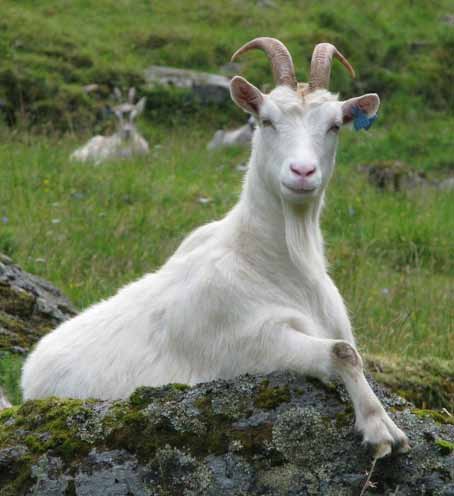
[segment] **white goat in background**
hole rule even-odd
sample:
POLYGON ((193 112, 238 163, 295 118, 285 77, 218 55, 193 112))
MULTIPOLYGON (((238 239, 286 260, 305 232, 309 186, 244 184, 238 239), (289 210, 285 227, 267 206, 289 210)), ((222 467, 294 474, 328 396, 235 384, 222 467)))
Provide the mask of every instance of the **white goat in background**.
MULTIPOLYGON (((71 155, 71 159, 84 162, 92 162, 99 164, 108 160, 123 158, 128 158, 135 155, 143 155, 149 153, 149 147, 147 142, 139 133, 133 121, 143 112, 147 98, 143 98, 136 104, 134 104, 135 94, 135 88, 130 88, 128 96, 128 102, 120 104, 114 107, 113 111, 119 122, 117 130, 112 136, 103 136, 99 135, 92 138, 84 145, 74 151, 71 155)), ((119 89, 115 88, 115 95, 120 101, 121 97, 121 93, 119 89)))
POLYGON ((11 404, 4 393, 1 387, 0 388, 0 410, 11 407, 12 406, 11 404))
POLYGON ((207 146, 208 149, 214 149, 225 146, 243 146, 251 144, 253 134, 255 127, 255 120, 251 115, 247 123, 239 128, 231 130, 217 130, 209 144, 207 146))
POLYGON ((351 396, 356 416, 356 427, 380 458, 393 450, 404 452, 409 449, 408 440, 387 414, 365 378, 361 358, 356 350, 348 315, 343 301, 327 270, 319 221, 326 187, 333 172, 339 129, 361 111, 363 116, 374 116, 379 106, 379 97, 373 93, 342 101, 328 91, 332 56, 338 57, 354 76, 350 65, 334 46, 326 43, 318 44, 313 53, 309 84, 297 84, 291 55, 282 43, 272 38, 258 38, 243 46, 233 57, 252 49, 260 49, 266 52, 272 64, 277 87, 269 94, 264 94, 242 77, 236 76, 231 82, 231 95, 236 104, 255 118, 257 123, 247 175, 239 201, 223 219, 204 225, 190 234, 162 268, 123 288, 116 295, 89 308, 42 339, 28 358, 23 368, 22 385, 25 400, 53 395, 83 398, 125 398, 140 385, 156 386, 172 382, 193 384, 218 378, 230 378, 243 373, 265 373, 280 369, 290 369, 303 374, 325 378, 336 376, 342 380, 351 396))

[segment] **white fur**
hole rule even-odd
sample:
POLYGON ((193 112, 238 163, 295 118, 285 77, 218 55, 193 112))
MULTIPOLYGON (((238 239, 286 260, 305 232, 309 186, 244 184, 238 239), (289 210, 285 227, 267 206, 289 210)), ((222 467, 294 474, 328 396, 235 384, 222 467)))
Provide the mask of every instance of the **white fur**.
POLYGON ((248 170, 240 200, 223 219, 203 226, 191 233, 161 269, 121 289, 116 295, 89 308, 44 337, 27 359, 23 369, 22 386, 25 400, 53 395, 86 398, 126 398, 138 385, 157 386, 171 382, 193 384, 218 378, 231 378, 243 373, 264 373, 279 369, 288 369, 323 378, 336 375, 343 380, 353 400, 358 427, 364 434, 364 440, 375 445, 379 457, 390 452, 392 443, 408 448, 405 436, 388 417, 364 378, 360 357, 356 351, 349 318, 341 296, 327 272, 319 221, 325 189, 334 168, 337 135, 329 130, 333 124, 342 122, 342 102, 326 91, 318 91, 303 99, 288 88, 278 87, 269 95, 264 95, 260 111, 255 117, 258 123, 248 170), (315 163, 317 169, 309 185, 315 185, 313 191, 299 193, 286 189, 285 185, 296 181, 289 170, 291 161, 315 163), (343 353, 334 353, 336 343, 343 353), (270 119, 274 127, 264 127, 270 119))
POLYGON ((250 116, 248 123, 236 129, 232 130, 217 130, 209 144, 207 146, 208 149, 214 149, 225 146, 238 146, 249 145, 252 139, 254 128, 254 119, 250 116))
POLYGON ((8 408, 12 406, 8 399, 4 393, 1 387, 0 388, 0 410, 8 408))
POLYGON ((103 162, 110 160, 122 158, 129 158, 135 155, 146 155, 149 151, 149 147, 147 142, 139 133, 133 122, 136 117, 143 111, 145 104, 145 100, 143 97, 136 105, 128 104, 120 105, 114 109, 115 114, 119 121, 117 130, 112 136, 104 136, 98 135, 92 138, 84 145, 75 150, 70 157, 73 160, 84 162, 92 162, 98 165, 103 162))

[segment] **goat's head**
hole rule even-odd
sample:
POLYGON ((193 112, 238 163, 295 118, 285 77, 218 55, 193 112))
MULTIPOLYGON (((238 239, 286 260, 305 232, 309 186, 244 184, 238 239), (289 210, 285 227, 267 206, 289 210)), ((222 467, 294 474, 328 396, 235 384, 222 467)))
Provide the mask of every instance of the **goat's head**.
POLYGON ((330 179, 334 166, 338 132, 343 124, 351 122, 358 109, 370 116, 376 113, 380 102, 377 94, 369 94, 339 102, 337 96, 328 91, 331 66, 333 56, 340 60, 354 78, 354 69, 332 44, 322 43, 315 47, 312 57, 309 83, 297 83, 292 58, 286 47, 278 40, 271 38, 258 38, 246 44, 233 55, 232 60, 250 49, 261 49, 266 53, 272 65, 276 88, 266 95, 242 77, 236 75, 231 82, 231 97, 237 105, 256 119, 257 129, 254 139, 254 149, 258 171, 267 188, 288 202, 300 204, 320 195, 330 179))
MULTIPOLYGON (((143 111, 145 107, 146 99, 145 97, 140 99, 136 104, 134 104, 135 94, 135 88, 130 88, 128 95, 128 101, 125 103, 121 103, 112 108, 114 113, 118 119, 119 123, 117 132, 122 139, 126 141, 130 139, 136 131, 134 121, 143 111)), ((114 92, 117 99, 121 102, 122 98, 121 91, 117 88, 115 88, 114 92)))

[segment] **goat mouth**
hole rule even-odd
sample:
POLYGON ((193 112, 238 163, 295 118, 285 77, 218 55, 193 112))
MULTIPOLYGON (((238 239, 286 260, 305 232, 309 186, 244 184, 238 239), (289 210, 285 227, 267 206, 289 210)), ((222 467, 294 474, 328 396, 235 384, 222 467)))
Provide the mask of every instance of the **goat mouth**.
POLYGON ((310 193, 314 192, 317 188, 316 186, 309 188, 304 188, 302 187, 298 188, 287 185, 289 184, 282 183, 284 187, 285 188, 293 193, 299 194, 303 194, 310 193))

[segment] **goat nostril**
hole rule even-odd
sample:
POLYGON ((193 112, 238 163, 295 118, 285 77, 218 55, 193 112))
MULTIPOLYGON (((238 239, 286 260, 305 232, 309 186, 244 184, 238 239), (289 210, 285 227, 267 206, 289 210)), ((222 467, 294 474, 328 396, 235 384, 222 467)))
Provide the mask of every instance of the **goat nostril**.
POLYGON ((290 165, 290 170, 294 173, 299 176, 303 175, 302 172, 302 171, 297 165, 293 164, 290 165))
POLYGON ((290 169, 295 175, 303 177, 308 177, 313 175, 316 171, 316 166, 312 165, 303 165, 296 163, 292 163, 294 164, 290 164, 290 169))

